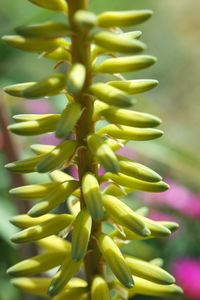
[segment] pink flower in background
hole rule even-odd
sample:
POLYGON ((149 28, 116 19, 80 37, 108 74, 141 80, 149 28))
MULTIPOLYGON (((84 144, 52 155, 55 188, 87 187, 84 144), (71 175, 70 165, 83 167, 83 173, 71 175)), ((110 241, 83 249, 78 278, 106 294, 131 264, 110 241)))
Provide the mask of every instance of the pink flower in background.
POLYGON ((199 300, 200 298, 200 260, 199 260, 192 258, 181 258, 176 261, 172 266, 172 272, 174 275, 176 279, 178 284, 183 288, 185 296, 190 300, 199 300))
POLYGON ((47 145, 56 145, 54 146, 58 145, 61 141, 60 139, 56 138, 55 134, 53 133, 47 133, 49 134, 45 134, 38 137, 38 138, 40 142, 41 143, 47 145))
POLYGON ((189 217, 199 219, 200 217, 200 196, 193 193, 184 187, 173 182, 174 181, 167 180, 170 185, 170 189, 163 193, 151 194, 143 194, 142 192, 142 198, 145 202, 150 204, 151 205, 159 206, 159 207, 163 206, 167 206, 189 217))
POLYGON ((132 160, 135 160, 136 159, 136 155, 134 154, 133 150, 129 148, 129 147, 125 145, 125 146, 116 151, 116 154, 123 156, 126 156, 124 157, 128 158, 132 160))
POLYGON ((42 99, 40 100, 36 100, 26 101, 25 104, 26 110, 28 113, 37 114, 47 114, 52 113, 52 106, 48 99, 42 99))
POLYGON ((158 221, 175 221, 176 223, 177 219, 175 217, 169 214, 161 212, 157 210, 153 210, 153 209, 149 211, 148 217, 153 220, 158 221))

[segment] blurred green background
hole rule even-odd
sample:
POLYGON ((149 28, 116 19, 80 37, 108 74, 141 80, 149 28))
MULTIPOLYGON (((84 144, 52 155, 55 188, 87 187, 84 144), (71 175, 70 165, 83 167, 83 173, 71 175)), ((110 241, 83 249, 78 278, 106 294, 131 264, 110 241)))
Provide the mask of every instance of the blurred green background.
MULTIPOLYGON (((158 58, 157 65, 147 70, 132 74, 129 78, 146 78, 159 79, 160 85, 156 89, 143 95, 138 96, 137 110, 152 113, 160 117, 163 121, 161 127, 165 132, 165 137, 156 142, 142 143, 131 143, 129 148, 144 162, 158 170, 165 177, 184 188, 185 193, 196 197, 195 203, 200 204, 200 171, 200 164, 199 149, 200 145, 199 120, 200 113, 199 94, 199 77, 200 61, 199 57, 200 39, 200 20, 199 16, 200 6, 200 0, 167 0, 163 1, 149 0, 115 0, 111 1, 105 0, 91 0, 91 9, 98 13, 105 10, 118 10, 150 8, 154 10, 154 16, 148 22, 136 27, 143 32, 142 39, 148 46, 146 53, 154 55, 158 58)), ((9 217, 16 214, 21 204, 14 202, 8 194, 8 190, 15 180, 2 166, 11 159, 5 151, 5 136, 3 132, 1 119, 0 130, 0 287, 0 300, 15 300, 24 299, 9 283, 9 278, 5 276, 5 271, 10 265, 19 260, 22 252, 9 242, 9 236, 16 231, 8 222, 9 217)), ((199 242, 200 231, 198 217, 184 213, 182 209, 175 209, 169 205, 164 206, 155 209, 167 213, 172 212, 174 216, 181 220, 182 228, 175 238, 165 241, 149 243, 149 258, 145 252, 143 256, 149 259, 157 255, 164 258, 168 269, 174 261, 184 257, 196 260, 200 259, 199 242)), ((48 75, 52 68, 52 62, 44 59, 38 59, 37 55, 24 52, 13 49, 0 42, 0 55, 1 59, 0 70, 0 87, 10 84, 36 80, 48 75)), ((17 26, 51 19, 64 20, 64 16, 41 9, 24 0, 13 1, 1 0, 0 21, 0 35, 14 34, 13 28, 17 26)), ((6 122, 10 119, 11 114, 23 112, 29 109, 23 101, 6 96, 1 90, 0 95, 0 103, 6 122)), ((21 156, 27 156, 29 152, 30 139, 12 137, 15 147, 21 156)), ((63 107, 63 100, 59 99, 51 103, 57 112, 63 107)), ((26 182, 44 180, 44 177, 39 177, 34 174, 25 178, 26 182)), ((200 299, 200 294, 194 297, 187 294, 186 299, 196 300, 200 299)), ((174 202, 178 201, 180 195, 174 192, 174 202)), ((137 203, 142 202, 143 195, 137 195, 137 203)), ((136 299, 154 299, 144 296, 136 299)), ((195 280, 200 283, 200 277, 195 280)), ((138 252, 143 251, 140 247, 138 252)), ((190 200, 189 195, 186 201, 190 200)), ((32 299, 30 296, 25 299, 32 299)))

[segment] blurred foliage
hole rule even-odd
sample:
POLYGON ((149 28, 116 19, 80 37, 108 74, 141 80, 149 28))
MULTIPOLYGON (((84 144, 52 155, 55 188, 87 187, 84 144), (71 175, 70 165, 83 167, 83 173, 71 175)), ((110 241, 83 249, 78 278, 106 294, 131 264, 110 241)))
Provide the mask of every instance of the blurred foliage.
MULTIPOLYGON (((200 8, 200 1, 192 0, 169 0, 165 1, 147 0, 116 0, 112 1, 104 0, 91 0, 91 9, 96 12, 107 10, 116 10, 144 8, 151 8, 155 11, 152 19, 138 28, 143 31, 142 40, 149 45, 147 52, 158 57, 158 62, 154 68, 131 75, 131 78, 152 78, 159 79, 160 83, 159 87, 144 96, 139 96, 136 109, 140 111, 147 111, 163 118, 162 128, 165 132, 165 137, 158 142, 138 143, 131 143, 131 147, 136 154, 142 156, 141 161, 145 160, 163 175, 180 183, 199 194, 200 190, 199 184, 200 178, 199 172, 200 158, 198 149, 200 145, 199 132, 199 117, 200 113, 199 96, 199 74, 200 60, 198 60, 200 42, 199 38, 200 28, 199 12, 200 8)), ((18 252, 9 241, 9 237, 15 230, 8 222, 9 216, 16 214, 16 206, 8 194, 11 181, 7 172, 2 167, 6 161, 5 153, 0 153, 0 287, 0 300, 16 300, 21 299, 18 293, 10 284, 5 274, 6 269, 18 260, 18 252)), ((1 58, 0 71, 0 88, 8 84, 34 80, 47 75, 52 68, 52 63, 48 61, 37 59, 37 55, 26 53, 8 47, 0 41, 0 54, 1 58)), ((165 257, 166 267, 173 260, 180 256, 199 256, 196 237, 200 232, 200 226, 193 220, 181 217, 182 228, 180 232, 175 238, 148 243, 149 250, 148 255, 143 251, 143 246, 135 244, 130 246, 144 258, 150 259, 156 256, 165 257)), ((0 23, 0 35, 13 34, 13 28, 24 24, 44 21, 50 19, 54 20, 59 18, 64 21, 64 17, 36 7, 26 0, 11 1, 1 0, 0 23)), ((26 110, 25 102, 0 94, 0 98, 5 97, 8 107, 12 113, 18 113, 26 110)), ((27 156, 29 152, 30 140, 19 137, 13 137, 22 155, 27 156)), ((53 98, 52 105, 56 111, 60 111, 64 104, 63 99, 59 97, 55 102, 53 98)), ((25 179, 29 182, 45 181, 44 176, 39 177, 31 174, 25 179)), ((147 296, 133 299, 153 299, 147 296)), ((129 203, 134 201, 130 198, 129 203)), ((136 205, 139 200, 135 199, 136 205)), ((129 252, 130 248, 124 251, 129 252)))

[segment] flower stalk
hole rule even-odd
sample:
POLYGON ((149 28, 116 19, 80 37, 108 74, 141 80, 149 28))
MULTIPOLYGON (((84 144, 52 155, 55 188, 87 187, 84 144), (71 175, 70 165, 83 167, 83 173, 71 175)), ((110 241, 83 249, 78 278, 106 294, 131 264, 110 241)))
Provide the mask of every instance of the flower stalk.
POLYGON ((138 163, 114 153, 130 140, 145 141, 161 137, 163 132, 154 128, 160 124, 160 118, 131 110, 136 101, 134 97, 137 93, 146 92, 157 85, 157 80, 126 80, 122 74, 142 69, 150 66, 156 62, 155 57, 137 54, 146 48, 145 44, 139 40, 141 33, 137 31, 127 33, 120 29, 138 24, 148 19, 153 13, 149 10, 114 12, 106 12, 96 15, 88 10, 89 0, 36 0, 30 0, 36 5, 65 14, 68 21, 64 24, 57 22, 49 22, 16 28, 19 36, 3 37, 9 45, 22 50, 40 53, 46 58, 55 61, 57 66, 64 61, 68 61, 67 75, 60 73, 52 74, 40 81, 16 85, 5 88, 5 92, 17 97, 25 97, 29 99, 53 96, 59 94, 66 95, 68 103, 66 107, 60 114, 44 115, 23 115, 15 116, 16 124, 9 126, 10 131, 19 135, 37 135, 53 131, 61 142, 56 146, 32 145, 31 149, 36 155, 25 160, 9 163, 6 167, 11 171, 22 173, 49 173, 50 182, 20 187, 11 190, 12 194, 16 195, 23 200, 40 200, 24 215, 13 217, 10 221, 22 230, 10 239, 16 243, 34 242, 45 252, 18 264, 8 270, 9 275, 21 278, 13 279, 13 284, 26 293, 44 297, 49 296, 56 300, 79 299, 105 300, 117 299, 120 290, 122 300, 137 294, 159 297, 175 296, 182 293, 180 288, 174 284, 174 278, 159 266, 154 266, 154 262, 145 262, 134 257, 128 257, 123 254, 123 244, 133 241, 169 236, 178 226, 169 222, 154 222, 145 215, 146 209, 134 211, 124 203, 122 198, 136 190, 158 192, 167 190, 168 186, 156 172, 138 163), (59 267, 52 280, 48 278, 23 277, 45 272, 57 266, 59 267), (70 213, 56 214, 53 210, 66 200, 70 213), (78 179, 65 173, 65 168, 72 165, 78 168, 78 179), (109 223, 113 229, 107 235, 103 229, 103 223, 109 223), (97 130, 96 123, 101 120, 107 121, 107 125, 97 130), (72 238, 69 242, 63 237, 72 231, 72 238), (85 275, 82 280, 76 274, 81 269, 85 275), (112 275, 108 281, 107 266, 111 269, 112 275), (104 168, 104 174, 99 176, 100 167, 104 168), (100 185, 104 182, 108 183, 106 189, 100 185))

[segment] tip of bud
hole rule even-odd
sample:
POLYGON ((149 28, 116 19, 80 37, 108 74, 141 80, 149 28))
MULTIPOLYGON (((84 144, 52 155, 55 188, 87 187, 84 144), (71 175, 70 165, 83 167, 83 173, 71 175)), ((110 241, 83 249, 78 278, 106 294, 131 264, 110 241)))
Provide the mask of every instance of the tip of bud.
POLYGON ((150 232, 149 228, 145 227, 144 228, 142 231, 143 236, 150 236, 151 234, 151 230, 150 232))
MULTIPOLYGON (((4 166, 4 167, 9 170, 12 170, 15 166, 15 164, 13 163, 9 163, 4 166)), ((11 189, 11 191, 12 191, 12 190, 11 189)))

